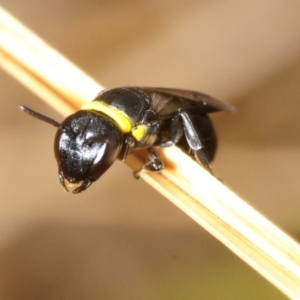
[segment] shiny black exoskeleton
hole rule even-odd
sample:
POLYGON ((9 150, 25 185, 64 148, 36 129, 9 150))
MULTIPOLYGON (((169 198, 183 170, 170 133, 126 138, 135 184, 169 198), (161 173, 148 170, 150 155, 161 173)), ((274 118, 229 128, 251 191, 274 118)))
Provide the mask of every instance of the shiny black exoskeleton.
POLYGON ((137 178, 141 171, 162 171, 163 163, 152 149, 156 147, 167 147, 175 144, 191 155, 208 170, 211 171, 209 164, 215 155, 217 144, 217 138, 212 124, 207 114, 223 110, 232 111, 234 107, 204 94, 192 91, 162 88, 124 87, 101 91, 94 101, 83 105, 82 109, 66 118, 61 124, 45 116, 39 114, 23 106, 20 108, 31 115, 58 127, 54 143, 55 155, 58 165, 58 176, 63 187, 67 191, 67 185, 77 185, 72 193, 80 193, 88 187, 102 175, 113 163, 117 158, 122 160, 130 153, 136 149, 145 148, 148 154, 149 160, 142 168, 134 173, 137 178))

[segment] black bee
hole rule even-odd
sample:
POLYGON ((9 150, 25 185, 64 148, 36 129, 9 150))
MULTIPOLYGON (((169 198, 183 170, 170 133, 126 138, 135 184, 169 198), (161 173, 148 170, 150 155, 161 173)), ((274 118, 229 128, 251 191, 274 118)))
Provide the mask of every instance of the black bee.
POLYGON ((210 163, 215 154, 217 146, 217 138, 212 124, 207 114, 219 111, 234 111, 232 106, 199 92, 164 88, 126 87, 121 87, 100 92, 93 102, 84 104, 81 109, 65 119, 61 124, 47 117, 25 107, 21 106, 21 110, 53 125, 58 128, 54 143, 55 156, 58 164, 58 175, 60 182, 67 192, 67 185, 77 185, 72 193, 79 193, 85 190, 109 168, 117 158, 122 160, 134 150, 144 148, 147 152, 149 160, 142 168, 133 173, 138 178, 141 171, 152 171, 159 172, 164 168, 163 163, 152 149, 156 147, 166 147, 177 145, 194 157, 195 160, 211 172, 210 163))

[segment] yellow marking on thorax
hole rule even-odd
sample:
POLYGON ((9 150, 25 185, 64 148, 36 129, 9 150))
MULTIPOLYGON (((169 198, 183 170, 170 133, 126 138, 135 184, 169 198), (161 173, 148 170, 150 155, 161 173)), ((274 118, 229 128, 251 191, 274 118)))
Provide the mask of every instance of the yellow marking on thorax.
POLYGON ((138 141, 142 140, 142 138, 146 135, 147 131, 147 126, 142 124, 135 126, 137 127, 132 127, 133 125, 129 117, 127 116, 122 112, 117 109, 110 106, 103 102, 99 101, 94 101, 92 102, 85 103, 81 106, 83 110, 94 110, 100 112, 101 112, 109 117, 115 121, 122 132, 125 133, 131 132, 132 136, 138 141))
POLYGON ((147 126, 143 124, 140 124, 133 128, 131 132, 134 138, 138 141, 142 140, 142 138, 146 135, 147 131, 147 126))
POLYGON ((127 116, 116 108, 111 107, 105 103, 100 101, 95 101, 91 102, 85 103, 81 106, 83 110, 93 110, 98 111, 103 113, 115 121, 120 129, 123 133, 127 133, 131 131, 132 127, 132 123, 128 116, 127 116))

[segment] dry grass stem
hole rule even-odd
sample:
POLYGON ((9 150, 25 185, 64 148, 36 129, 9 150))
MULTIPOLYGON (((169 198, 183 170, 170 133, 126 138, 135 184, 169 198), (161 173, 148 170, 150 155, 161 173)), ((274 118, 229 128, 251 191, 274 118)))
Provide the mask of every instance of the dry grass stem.
MULTIPOLYGON (((290 298, 300 299, 300 248, 297 243, 242 200, 219 181, 205 171, 191 159, 176 148, 172 148, 160 150, 159 153, 164 159, 166 167, 164 171, 159 174, 142 174, 143 179, 165 196, 229 248, 237 255, 255 269, 290 298)), ((79 108, 84 101, 91 101, 102 87, 45 43, 8 14, 0 8, 0 64, 8 72, 50 105, 65 116, 79 108)), ((145 158, 141 153, 129 156, 126 162, 132 169, 137 169, 143 165, 145 158)))

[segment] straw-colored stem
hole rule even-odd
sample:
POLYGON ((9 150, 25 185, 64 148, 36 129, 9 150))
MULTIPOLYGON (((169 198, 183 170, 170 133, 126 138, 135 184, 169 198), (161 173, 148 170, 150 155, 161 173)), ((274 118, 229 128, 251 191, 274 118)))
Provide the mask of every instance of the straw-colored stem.
MULTIPOLYGON (((218 180, 205 171, 191 159, 174 146, 157 152, 163 158, 165 165, 165 170, 159 174, 149 173, 143 173, 141 178, 159 191, 228 247, 237 255, 255 269, 284 293, 291 298, 300 299, 300 248, 298 244, 232 192, 218 180)), ((3 10, 0 8, 0 65, 8 72, 53 107, 64 115, 68 114, 79 108, 83 102, 92 100, 102 87, 37 37, 3 10)), ((139 152, 129 156, 126 162, 133 170, 142 166, 145 161, 145 156, 139 152)))

